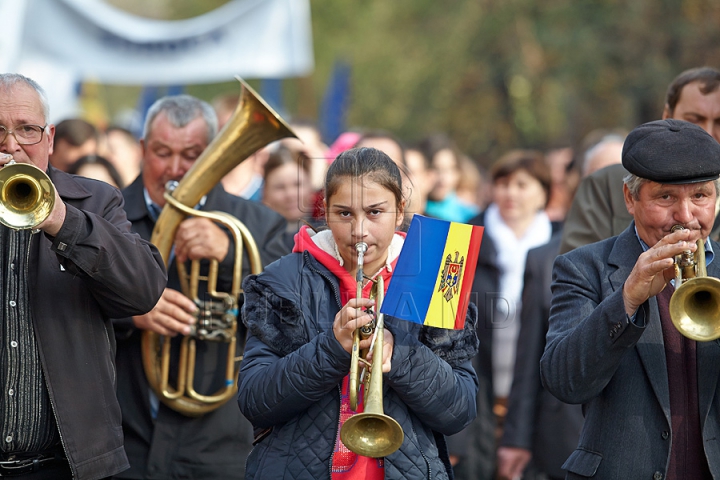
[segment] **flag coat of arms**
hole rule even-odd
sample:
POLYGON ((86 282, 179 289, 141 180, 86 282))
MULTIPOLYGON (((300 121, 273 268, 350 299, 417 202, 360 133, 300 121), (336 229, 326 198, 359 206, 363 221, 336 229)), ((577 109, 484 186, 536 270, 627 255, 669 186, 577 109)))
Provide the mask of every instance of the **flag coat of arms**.
POLYGON ((414 215, 394 272, 381 307, 381 312, 394 317, 430 326, 451 329, 463 329, 483 233, 483 227, 441 220, 422 216, 414 215))

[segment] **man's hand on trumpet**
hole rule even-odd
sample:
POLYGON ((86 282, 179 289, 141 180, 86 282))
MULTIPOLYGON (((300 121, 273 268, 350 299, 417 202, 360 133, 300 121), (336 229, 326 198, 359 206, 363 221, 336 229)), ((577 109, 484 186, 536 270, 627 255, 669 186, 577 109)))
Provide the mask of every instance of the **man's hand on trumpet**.
POLYGON ((623 288, 623 296, 626 313, 630 316, 634 315, 638 308, 649 298, 656 295, 663 290, 668 282, 675 277, 674 262, 674 257, 688 250, 694 252, 697 248, 694 237, 697 233, 689 229, 682 229, 669 234, 664 237, 656 244, 640 255, 623 288))
POLYGON ((177 334, 188 335, 191 330, 191 326, 196 323, 196 317, 192 314, 198 311, 197 306, 188 298, 181 293, 172 289, 166 288, 156 306, 147 314, 133 317, 133 322, 137 328, 152 331, 161 335, 172 336, 176 336, 177 334))
MULTIPOLYGON (((54 194, 55 198, 53 209, 45 220, 36 227, 51 236, 56 236, 62 227, 66 214, 66 206, 61 199, 59 194, 55 188, 54 194)), ((6 153, 0 153, 0 167, 4 167, 10 162, 14 160, 13 155, 6 153)), ((34 166, 34 163, 24 162, 34 166)))
POLYGON ((62 227, 66 216, 66 206, 60 197, 60 196, 56 188, 55 191, 55 200, 53 209, 47 218, 43 222, 39 224, 37 228, 52 236, 56 236, 62 227))

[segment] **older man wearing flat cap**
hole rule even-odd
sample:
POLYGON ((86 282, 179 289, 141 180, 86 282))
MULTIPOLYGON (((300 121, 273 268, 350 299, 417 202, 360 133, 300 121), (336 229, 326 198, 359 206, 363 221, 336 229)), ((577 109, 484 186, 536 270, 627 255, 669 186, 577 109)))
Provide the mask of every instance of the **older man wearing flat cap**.
POLYGON ((720 259, 713 262, 714 252, 720 252, 720 245, 707 239, 712 227, 720 173, 720 145, 700 127, 684 121, 664 120, 643 124, 632 131, 623 146, 622 163, 629 173, 624 180, 624 198, 634 220, 621 235, 579 248, 557 258, 553 270, 553 294, 546 348, 540 364, 544 387, 563 402, 583 404, 585 423, 579 444, 563 466, 570 479, 720 479, 720 342, 696 342, 681 335, 672 325, 668 305, 674 290, 674 259, 685 251, 696 252, 698 238, 704 245, 708 276, 720 278, 720 259))

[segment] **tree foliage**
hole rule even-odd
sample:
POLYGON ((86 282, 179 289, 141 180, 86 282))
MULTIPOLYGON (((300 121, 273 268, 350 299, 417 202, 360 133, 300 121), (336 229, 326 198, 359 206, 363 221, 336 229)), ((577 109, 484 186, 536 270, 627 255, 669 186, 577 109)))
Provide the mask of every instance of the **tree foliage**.
POLYGON ((489 159, 512 147, 549 147, 574 143, 594 128, 630 127, 661 117, 666 85, 683 69, 701 65, 720 66, 720 3, 709 0, 502 0, 449 1, 415 0, 336 2, 329 0, 312 0, 315 49, 318 66, 314 79, 316 89, 322 89, 334 59, 346 59, 353 67, 352 102, 349 113, 350 125, 387 128, 409 141, 435 131, 447 131, 468 154, 489 159))
MULTIPOLYGON (((409 142, 436 131, 448 132, 465 152, 487 164, 509 148, 545 148, 575 144, 593 128, 631 128, 640 123, 661 117, 666 86, 683 69, 705 65, 720 67, 720 3, 713 0, 456 0, 358 0, 350 3, 333 0, 311 0, 316 70, 309 78, 286 80, 286 97, 289 114, 315 118, 335 61, 343 60, 352 66, 352 80, 348 122, 351 127, 388 129, 409 142)), ((162 0, 175 18, 199 14, 199 3, 188 0, 162 0)), ((193 87, 189 92, 206 98, 237 86, 232 83, 193 87)), ((202 6, 206 11, 227 1, 214 0, 202 6)))

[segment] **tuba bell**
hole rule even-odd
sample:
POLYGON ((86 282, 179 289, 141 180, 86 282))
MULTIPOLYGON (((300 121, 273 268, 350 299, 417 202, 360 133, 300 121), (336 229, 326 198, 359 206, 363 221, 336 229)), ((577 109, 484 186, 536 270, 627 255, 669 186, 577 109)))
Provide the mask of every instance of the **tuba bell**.
MULTIPOLYGON (((710 341, 720 338, 720 279, 707 276, 704 244, 702 239, 697 239, 697 248, 694 253, 688 250, 675 257, 675 291, 670 298, 669 309, 671 319, 676 329, 687 338, 698 341, 710 341)), ((672 230, 684 229, 681 225, 675 225, 672 230)))
POLYGON ((242 87, 239 103, 230 119, 178 184, 165 193, 166 204, 156 222, 151 239, 168 265, 176 232, 180 222, 189 216, 198 216, 210 219, 226 228, 234 239, 236 252, 231 291, 217 292, 218 262, 211 259, 207 275, 200 275, 200 261, 191 261, 189 274, 185 265, 177 264, 182 293, 193 300, 199 309, 197 321, 191 333, 180 340, 177 380, 172 387, 169 377, 172 339, 147 330, 142 333, 142 360, 148 383, 161 402, 176 411, 187 416, 196 417, 217 409, 236 394, 240 356, 236 356, 238 301, 241 291, 242 251, 247 249, 251 273, 259 273, 262 269, 259 251, 247 227, 234 217, 223 212, 201 212, 193 208, 227 173, 259 149, 272 142, 283 138, 296 136, 282 119, 240 78, 236 76, 242 87), (227 358, 221 363, 225 365, 225 384, 215 393, 205 394, 195 391, 195 365, 196 345, 197 341, 220 342, 226 344, 227 358), (209 301, 201 301, 198 297, 198 285, 200 281, 206 282, 209 301))
MULTIPOLYGON (((340 431, 341 440, 348 449, 360 455, 376 458, 386 457, 397 450, 405 439, 402 428, 396 420, 385 414, 383 409, 382 374, 384 330, 384 316, 380 311, 384 295, 384 281, 382 275, 378 275, 372 287, 371 296, 375 296, 375 319, 369 324, 354 331, 349 383, 349 396, 351 409, 356 411, 361 388, 364 390, 364 412, 355 414, 344 422, 340 431), (373 352, 371 365, 364 357, 368 352, 360 352, 359 343, 361 338, 366 339, 375 331, 369 350, 373 352), (359 373, 359 367, 361 363, 366 367, 359 373)), ((356 282, 357 288, 357 298, 361 298, 362 292, 364 255, 367 250, 367 244, 361 242, 355 245, 358 253, 358 262, 356 282)))
POLYGON ((35 228, 47 218, 53 209, 55 201, 55 188, 47 174, 34 165, 23 163, 17 163, 12 159, 4 167, 0 168, 0 223, 15 230, 30 229, 35 228))

